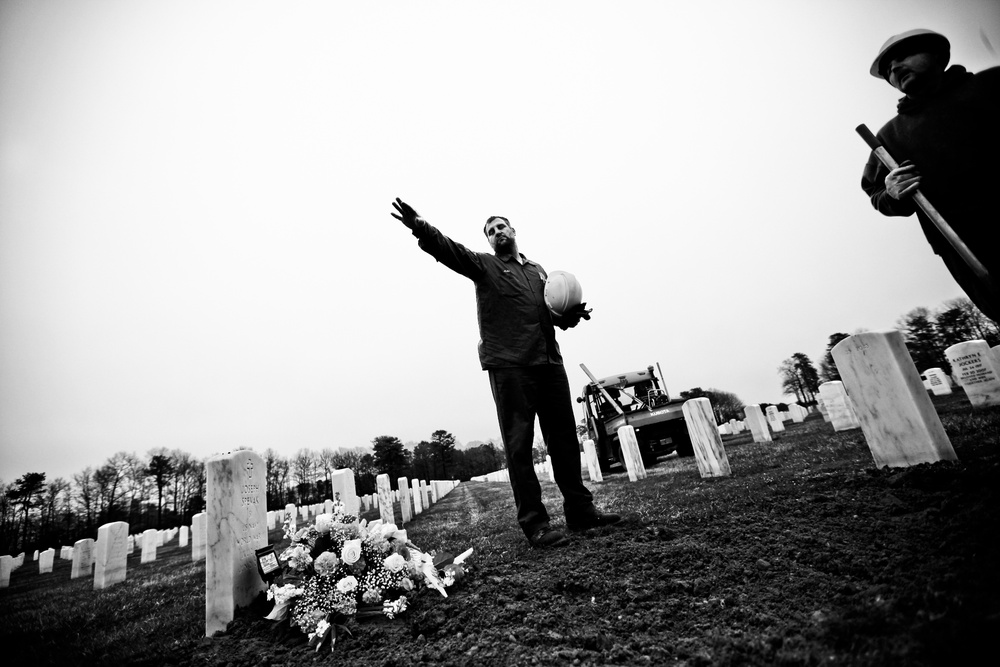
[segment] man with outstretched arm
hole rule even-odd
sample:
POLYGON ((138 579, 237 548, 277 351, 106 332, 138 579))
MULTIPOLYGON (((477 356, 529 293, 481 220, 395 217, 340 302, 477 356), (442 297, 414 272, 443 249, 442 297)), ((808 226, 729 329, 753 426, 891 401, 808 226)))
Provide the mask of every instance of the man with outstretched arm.
POLYGON ((942 34, 920 28, 892 36, 880 50, 870 68, 870 75, 883 79, 905 95, 898 101, 897 114, 876 133, 880 142, 900 165, 890 171, 872 153, 864 170, 862 187, 877 210, 886 216, 909 216, 915 212, 934 252, 940 255, 954 278, 980 310, 994 321, 1000 321, 1000 256, 996 239, 1000 236, 1000 199, 997 195, 1000 182, 1000 66, 972 74, 959 64, 949 67, 950 43, 942 34), (979 278, 923 211, 918 209, 912 196, 919 189, 989 272, 991 281, 979 278))
POLYGON ((546 306, 543 295, 546 273, 542 267, 519 252, 515 232, 506 217, 490 216, 483 229, 494 253, 477 253, 452 240, 421 218, 413 208, 397 198, 392 215, 413 232, 420 248, 451 269, 475 283, 480 334, 479 353, 482 368, 487 371, 497 411, 520 526, 533 547, 557 547, 569 541, 561 531, 552 528, 532 459, 535 419, 537 415, 557 484, 563 496, 567 529, 574 531, 618 523, 621 516, 596 510, 591 493, 583 483, 575 419, 569 386, 553 327, 571 328, 591 316, 583 303, 561 316, 554 315, 546 306))

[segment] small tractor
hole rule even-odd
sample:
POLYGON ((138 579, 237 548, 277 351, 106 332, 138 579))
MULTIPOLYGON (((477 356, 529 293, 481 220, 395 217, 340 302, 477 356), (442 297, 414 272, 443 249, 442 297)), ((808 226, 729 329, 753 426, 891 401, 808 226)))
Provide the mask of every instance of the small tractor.
POLYGON ((662 380, 662 372, 658 377, 651 365, 645 369, 596 379, 582 363, 581 367, 591 380, 576 400, 583 405, 587 436, 594 441, 601 470, 607 473, 616 462, 625 467, 617 430, 627 424, 634 427, 643 464, 648 467, 656 463, 657 458, 676 451, 679 456, 693 456, 693 449, 682 412, 682 405, 686 399, 671 399, 662 380))

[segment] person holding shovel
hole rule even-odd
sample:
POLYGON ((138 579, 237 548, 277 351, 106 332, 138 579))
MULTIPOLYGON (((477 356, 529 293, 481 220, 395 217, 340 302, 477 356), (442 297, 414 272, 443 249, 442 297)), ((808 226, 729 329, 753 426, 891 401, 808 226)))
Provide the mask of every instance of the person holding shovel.
POLYGON ((904 95, 897 104, 897 113, 875 136, 900 166, 890 170, 872 153, 865 168, 861 184, 877 211, 887 216, 909 216, 916 213, 928 242, 972 301, 987 317, 1000 322, 1000 265, 997 240, 1000 236, 1000 101, 1000 66, 972 74, 959 64, 948 67, 951 43, 941 33, 917 28, 891 37, 881 48, 870 68, 871 75, 885 80, 904 95), (972 254, 971 264, 914 200, 915 193, 922 192, 972 254))
POLYGON ((569 542, 564 533, 551 527, 532 459, 534 422, 537 415, 552 464, 555 480, 562 494, 567 529, 575 531, 619 523, 621 516, 596 510, 591 493, 582 482, 578 439, 570 389, 553 328, 569 329, 590 316, 584 303, 558 317, 546 307, 543 296, 546 273, 542 267, 519 252, 514 229, 504 217, 490 216, 483 230, 494 253, 477 253, 445 236, 417 214, 413 208, 397 198, 392 216, 403 223, 418 240, 419 247, 447 267, 475 282, 480 333, 479 354, 482 368, 488 372, 504 444, 519 525, 534 548, 558 547, 569 542))

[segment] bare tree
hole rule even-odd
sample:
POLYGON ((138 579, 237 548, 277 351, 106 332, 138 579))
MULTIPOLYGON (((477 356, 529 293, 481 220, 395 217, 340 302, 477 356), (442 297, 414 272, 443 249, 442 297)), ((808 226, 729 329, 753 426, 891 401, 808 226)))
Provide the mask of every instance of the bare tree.
POLYGON ((288 460, 280 456, 273 448, 267 448, 263 456, 266 466, 266 479, 267 497, 269 502, 279 509, 285 502, 285 492, 290 466, 288 460))
POLYGON ((174 465, 170 456, 165 453, 160 454, 153 454, 146 469, 146 475, 154 480, 157 490, 157 527, 162 527, 163 492, 164 488, 168 485, 173 471, 174 465))
POLYGON ((324 448, 319 454, 316 460, 318 470, 324 475, 326 485, 324 491, 326 493, 332 493, 332 472, 336 469, 335 460, 335 451, 331 448, 324 448))
POLYGON ((304 502, 310 499, 312 483, 315 477, 316 463, 316 458, 310 450, 306 449, 300 449, 293 458, 291 462, 292 473, 296 482, 296 488, 298 492, 299 502, 304 502))
POLYGON ((73 476, 73 481, 76 485, 76 497, 79 508, 79 513, 83 514, 84 524, 88 531, 92 530, 97 517, 97 505, 96 496, 97 494, 93 477, 93 469, 87 466, 85 469, 73 476))

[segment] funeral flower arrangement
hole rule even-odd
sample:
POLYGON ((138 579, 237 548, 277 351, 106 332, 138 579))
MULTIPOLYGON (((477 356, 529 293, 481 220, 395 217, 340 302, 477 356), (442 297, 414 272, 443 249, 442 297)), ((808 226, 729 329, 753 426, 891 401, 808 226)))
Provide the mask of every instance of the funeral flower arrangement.
POLYGON ((289 520, 285 521, 285 536, 291 543, 278 557, 283 570, 278 582, 270 585, 267 598, 276 602, 267 619, 279 621, 288 619, 291 625, 308 635, 310 645, 318 650, 328 642, 332 650, 339 635, 349 632, 347 625, 350 619, 383 615, 391 619, 406 611, 409 598, 421 590, 432 589, 447 597, 446 589, 466 574, 464 564, 472 549, 453 559, 447 555, 435 556, 420 550, 407 539, 406 531, 380 520, 368 522, 345 513, 343 503, 334 503, 333 513, 317 515, 314 524, 292 532, 289 520))

